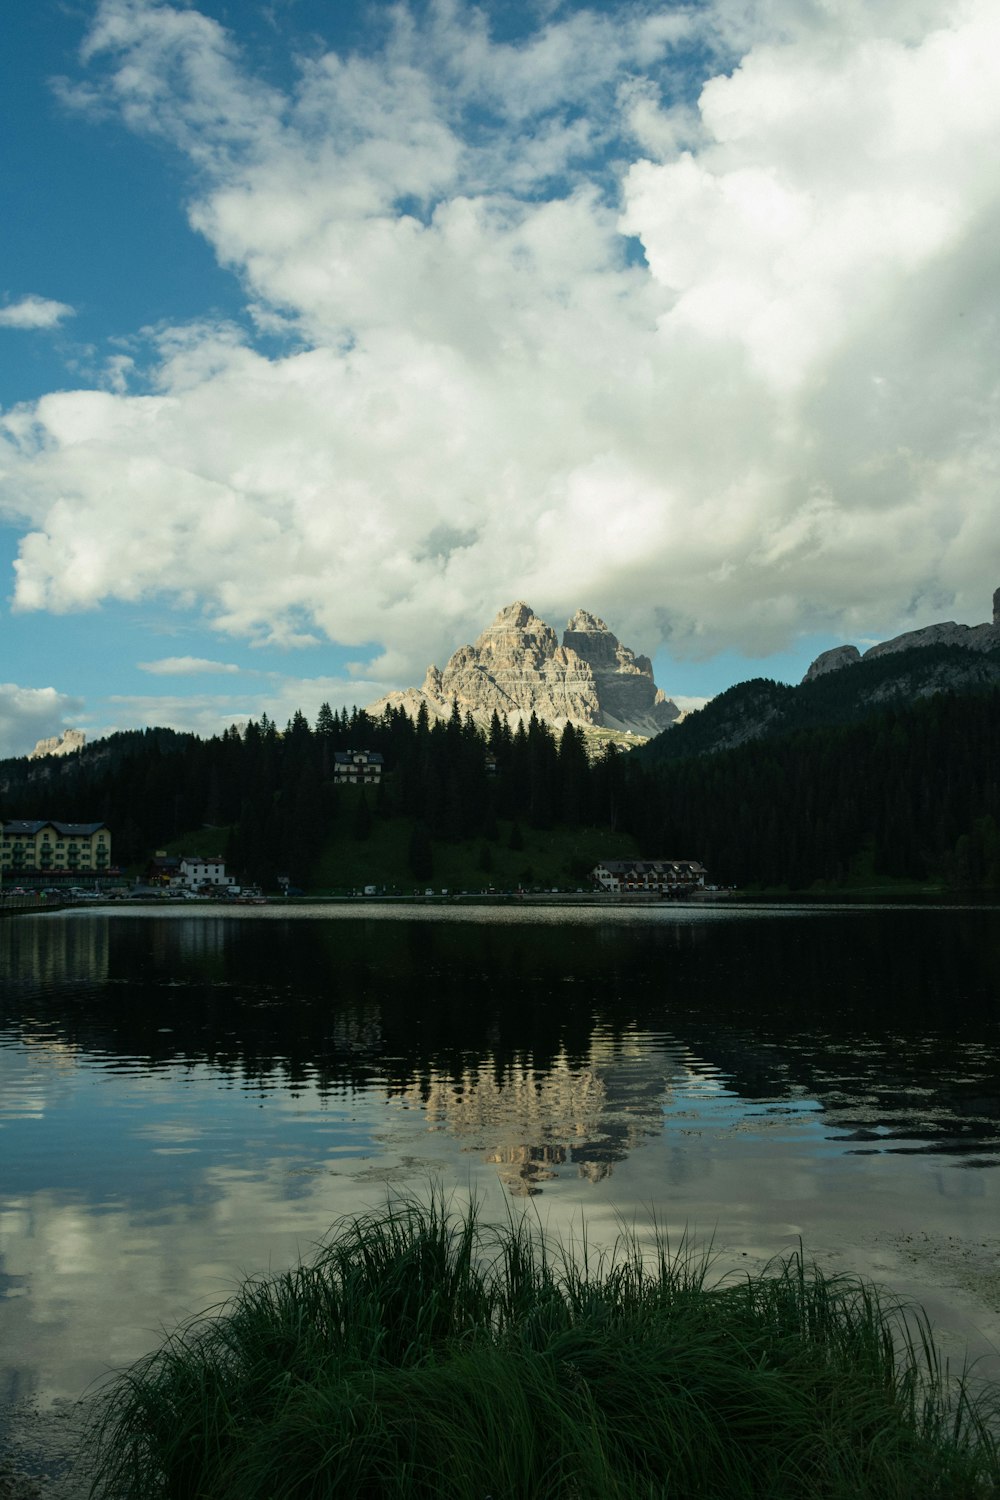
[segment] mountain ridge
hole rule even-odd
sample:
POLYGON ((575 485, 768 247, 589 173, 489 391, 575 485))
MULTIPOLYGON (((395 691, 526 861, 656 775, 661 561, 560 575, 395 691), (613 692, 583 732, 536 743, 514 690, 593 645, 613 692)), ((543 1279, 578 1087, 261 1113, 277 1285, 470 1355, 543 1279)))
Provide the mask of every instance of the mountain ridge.
POLYGON ((908 706, 936 694, 951 693, 964 696, 1000 686, 1000 643, 990 651, 970 651, 962 646, 941 643, 900 649, 895 652, 859 660, 847 671, 825 672, 795 686, 760 677, 737 684, 637 751, 643 758, 658 762, 715 754, 753 742, 780 738, 800 731, 856 724, 894 706, 908 706))
POLYGON ((969 626, 947 621, 909 631, 869 647, 863 654, 855 645, 841 645, 821 653, 808 668, 802 682, 806 683, 820 676, 869 660, 910 650, 939 645, 954 646, 971 651, 988 652, 1000 647, 1000 588, 996 588, 992 600, 993 614, 992 623, 969 626))
POLYGON ((993 623, 969 626, 945 622, 909 631, 861 652, 853 645, 836 646, 817 657, 797 686, 757 677, 733 685, 672 727, 670 735, 659 735, 641 750, 650 761, 670 761, 733 749, 756 740, 772 739, 799 731, 858 723, 885 708, 909 704, 938 693, 972 694, 1000 685, 1000 591, 993 594, 993 623))

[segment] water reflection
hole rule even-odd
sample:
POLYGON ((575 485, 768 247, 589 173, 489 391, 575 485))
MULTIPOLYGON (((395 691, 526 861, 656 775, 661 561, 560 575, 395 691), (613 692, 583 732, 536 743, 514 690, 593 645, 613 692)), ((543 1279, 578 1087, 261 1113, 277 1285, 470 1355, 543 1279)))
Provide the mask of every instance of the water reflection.
MULTIPOLYGON (((997 913, 882 912, 772 919, 698 920, 684 913, 642 923, 577 922, 511 922, 500 912, 490 922, 237 920, 217 915, 130 919, 96 915, 14 921, 0 929, 0 960, 12 978, 0 1014, 9 1040, 35 1049, 47 1062, 147 1074, 172 1065, 206 1066, 227 1085, 264 1094, 314 1086, 322 1098, 370 1088, 415 1092, 458 1129, 494 1078, 492 1108, 529 1126, 541 1096, 565 1113, 568 1090, 591 1099, 601 1068, 651 1067, 648 1095, 661 1094, 678 1068, 710 1069, 742 1100, 810 1098, 822 1102, 831 1134, 852 1149, 930 1149, 993 1162, 997 1152, 1000 1086, 996 1057, 1000 956, 997 913), (690 1055, 686 1063, 661 1054, 669 1045, 690 1055)), ((571 1130, 555 1125, 537 1138, 494 1143, 496 1151, 570 1152, 571 1130)))
POLYGON ((501 1070, 490 1064, 467 1067, 458 1078, 437 1072, 406 1090, 403 1096, 421 1107, 429 1130, 446 1129, 467 1151, 473 1151, 498 1169, 497 1176, 515 1196, 531 1195, 569 1166, 577 1177, 596 1182, 606 1178, 644 1139, 658 1135, 664 1127, 664 1105, 691 1077, 678 1048, 638 1032, 621 1040, 595 1034, 586 1057, 572 1060, 562 1051, 543 1072, 527 1059, 513 1060, 501 1070))
POLYGON ((0 925, 0 958, 4 987, 16 990, 30 986, 71 984, 80 981, 94 982, 105 979, 108 973, 109 928, 107 921, 85 922, 54 921, 51 913, 41 920, 11 919, 0 925))
POLYGON ((155 1341, 157 1327, 224 1295, 242 1271, 283 1264, 315 1242, 339 1215, 371 1205, 393 1186, 420 1191, 433 1178, 504 1201, 532 1198, 555 1223, 568 1225, 583 1205, 593 1228, 653 1205, 679 1234, 695 1223, 745 1254, 764 1254, 799 1235, 861 1242, 865 1223, 942 1235, 994 1235, 1000 1138, 1000 929, 996 912, 676 914, 605 921, 593 913, 455 919, 236 919, 226 916, 81 913, 0 923, 0 1162, 0 1319, 3 1325, 1 1394, 73 1395, 104 1366, 135 1357, 155 1341))

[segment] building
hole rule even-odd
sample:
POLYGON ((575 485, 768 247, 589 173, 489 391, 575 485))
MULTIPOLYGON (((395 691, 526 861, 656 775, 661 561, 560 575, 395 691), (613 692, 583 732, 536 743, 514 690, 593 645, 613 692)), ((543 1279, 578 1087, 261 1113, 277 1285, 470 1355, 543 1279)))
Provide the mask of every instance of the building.
POLYGON ((176 885, 180 867, 180 860, 178 856, 168 856, 163 850, 158 850, 148 864, 146 872, 146 881, 148 885, 166 887, 172 884, 176 885))
POLYGON ((49 820, 0 820, 0 870, 4 881, 43 877, 57 884, 82 876, 91 878, 107 875, 111 869, 111 833, 105 822, 73 823, 49 820))
POLYGON ((334 784, 353 783, 379 784, 383 767, 383 758, 380 753, 367 751, 336 751, 333 757, 334 784))
POLYGON ((664 894, 686 893, 704 887, 707 873, 704 866, 697 861, 685 860, 611 860, 600 861, 591 872, 591 878, 599 888, 610 893, 645 892, 664 894))
POLYGON ((226 874, 224 859, 220 855, 205 857, 199 855, 187 855, 180 858, 176 875, 171 878, 171 885, 176 888, 198 891, 207 887, 217 889, 228 889, 235 884, 234 877, 226 874))

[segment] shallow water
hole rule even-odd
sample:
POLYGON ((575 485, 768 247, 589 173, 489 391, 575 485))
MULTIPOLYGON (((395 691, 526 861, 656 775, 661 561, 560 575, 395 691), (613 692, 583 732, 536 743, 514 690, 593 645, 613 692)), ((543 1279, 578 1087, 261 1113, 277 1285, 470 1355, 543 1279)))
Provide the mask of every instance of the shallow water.
POLYGON ((674 1240, 712 1241, 720 1275, 803 1244, 824 1266, 867 1274, 928 1304, 947 1352, 1000 1361, 1000 1202, 1000 912, 996 909, 770 908, 440 909, 415 917, 412 908, 142 911, 102 910, 20 917, 0 926, 0 1406, 59 1411, 105 1373, 152 1348, 161 1328, 226 1297, 244 1273, 282 1267, 320 1240, 336 1220, 402 1191, 426 1193, 431 1183, 482 1198, 486 1218, 526 1204, 552 1230, 610 1243, 621 1220, 657 1218, 674 1240))

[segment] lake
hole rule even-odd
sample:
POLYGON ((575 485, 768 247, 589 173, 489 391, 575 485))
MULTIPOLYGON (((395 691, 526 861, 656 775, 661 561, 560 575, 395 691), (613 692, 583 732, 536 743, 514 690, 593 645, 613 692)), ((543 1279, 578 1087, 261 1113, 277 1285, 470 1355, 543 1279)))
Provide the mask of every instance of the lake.
POLYGON ((866 1275, 929 1307, 945 1351, 960 1362, 967 1349, 993 1377, 1000 1364, 1000 907, 720 906, 658 908, 364 907, 95 909, 17 917, 0 923, 0 1432, 47 1464, 44 1423, 102 1376, 158 1344, 161 1329, 227 1297, 243 1274, 281 1268, 312 1248, 340 1217, 438 1184, 461 1199, 476 1193, 485 1219, 528 1210, 555 1233, 611 1244, 621 1219, 665 1226, 673 1243, 712 1244, 720 1276, 803 1246, 825 1268, 866 1275))

